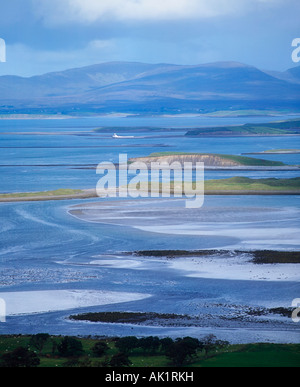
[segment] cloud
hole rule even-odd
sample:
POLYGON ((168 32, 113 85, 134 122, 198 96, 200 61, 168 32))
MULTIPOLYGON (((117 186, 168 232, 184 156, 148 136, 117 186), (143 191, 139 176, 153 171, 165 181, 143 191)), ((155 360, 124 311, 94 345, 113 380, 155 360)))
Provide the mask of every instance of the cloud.
POLYGON ((260 7, 265 7, 269 8, 286 3, 295 1, 293 0, 189 0, 42 0, 32 0, 37 14, 48 23, 53 24, 59 24, 69 22, 92 23, 100 20, 137 21, 151 21, 212 18, 225 15, 238 14, 260 7))

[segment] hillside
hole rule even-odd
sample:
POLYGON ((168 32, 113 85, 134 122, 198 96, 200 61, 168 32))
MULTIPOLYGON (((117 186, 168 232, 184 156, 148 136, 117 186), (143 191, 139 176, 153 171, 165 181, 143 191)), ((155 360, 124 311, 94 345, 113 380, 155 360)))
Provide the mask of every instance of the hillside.
POLYGON ((12 76, 0 76, 0 113, 49 113, 116 112, 149 113, 171 113, 176 114, 185 112, 202 113, 221 110, 233 110, 250 109, 267 110, 286 109, 290 111, 300 110, 300 85, 298 81, 299 68, 291 69, 289 75, 283 74, 282 79, 277 75, 272 75, 254 67, 234 62, 225 62, 190 66, 166 64, 151 64, 124 62, 112 62, 74 69, 27 78, 12 76))
POLYGON ((4 76, 0 77, 0 89, 1 93, 0 100, 33 100, 36 98, 49 98, 49 103, 51 98, 62 96, 80 94, 109 85, 123 82, 132 79, 137 78, 146 72, 155 70, 158 66, 138 63, 111 62, 102 64, 94 65, 81 68, 76 68, 59 72, 55 72, 37 76, 26 78, 14 76, 4 76))

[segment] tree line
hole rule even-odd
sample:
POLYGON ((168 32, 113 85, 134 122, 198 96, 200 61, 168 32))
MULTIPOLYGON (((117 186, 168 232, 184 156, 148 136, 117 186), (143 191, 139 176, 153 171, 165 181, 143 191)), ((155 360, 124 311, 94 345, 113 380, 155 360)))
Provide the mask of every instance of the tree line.
MULTIPOLYGON (((170 365, 177 366, 183 366, 195 360, 199 353, 204 354, 204 358, 208 357, 210 351, 215 351, 230 344, 224 341, 219 340, 213 335, 209 335, 200 340, 191 337, 187 337, 174 339, 170 338, 148 337, 139 338, 132 336, 114 339, 115 354, 111 355, 110 348, 105 340, 97 341, 91 349, 93 358, 103 358, 96 365, 100 367, 128 367, 132 364, 129 357, 138 351, 139 354, 143 353, 144 356, 164 355, 169 359, 170 365)), ((43 333, 31 336, 27 347, 19 347, 11 351, 4 354, 0 357, 0 367, 36 367, 40 365, 40 357, 45 346, 51 339, 52 345, 52 355, 67 359, 64 366, 71 367, 87 367, 93 365, 91 359, 87 357, 81 340, 77 338, 67 336, 62 338, 58 341, 51 338, 49 334, 43 333)))

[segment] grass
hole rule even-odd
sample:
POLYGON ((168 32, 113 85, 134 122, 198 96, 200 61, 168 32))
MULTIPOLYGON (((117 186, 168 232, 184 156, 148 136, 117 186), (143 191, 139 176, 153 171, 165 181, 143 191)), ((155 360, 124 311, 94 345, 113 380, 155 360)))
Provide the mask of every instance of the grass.
MULTIPOLYGON (((188 366, 191 367, 300 367, 300 344, 279 344, 257 343, 255 344, 241 344, 230 345, 216 351, 210 351, 207 358, 203 352, 198 351, 197 355, 188 366)), ((79 366, 87 362, 91 366, 100 366, 102 362, 110 358, 118 352, 114 339, 77 338, 83 344, 84 355, 77 359, 79 366), (94 357, 92 349, 97 341, 105 341, 109 348, 107 353, 101 358, 94 357)), ((129 355, 133 367, 167 367, 171 366, 169 360, 160 351, 150 354, 140 348, 136 348, 129 355)), ((48 368, 66 367, 66 362, 71 359, 59 357, 57 353, 52 352, 53 342, 59 343, 63 337, 52 336, 46 344, 41 354, 39 355, 41 362, 39 367, 48 368)), ((0 336, 0 356, 21 346, 25 347, 29 346, 30 336, 10 335, 12 336, 0 336)), ((29 349, 34 351, 34 348, 29 349)))
POLYGON ((78 189, 59 189, 57 190, 40 192, 36 192, 18 193, 0 194, 0 198, 19 198, 38 197, 42 196, 45 197, 58 196, 71 195, 83 193, 83 191, 78 189))
POLYGON ((238 164, 244 166, 283 166, 286 165, 282 162, 267 160, 252 158, 243 156, 231 155, 219 155, 221 158, 236 162, 238 164))
MULTIPOLYGON (((206 180, 204 183, 204 193, 207 194, 212 193, 216 194, 221 193, 247 193, 251 194, 262 193, 296 193, 300 193, 300 178, 280 179, 273 178, 261 179, 254 179, 243 177, 232 177, 234 178, 211 180, 206 180)), ((170 184, 159 182, 141 182, 138 186, 132 185, 127 186, 131 189, 138 189, 142 191, 155 192, 162 194, 167 192, 171 195, 177 193, 186 194, 193 193, 197 190, 200 190, 202 186, 199 182, 183 182, 171 181, 170 184)))
POLYGON ((211 180, 205 181, 205 190, 208 191, 267 191, 300 191, 300 178, 280 179, 273 178, 259 179, 254 179, 243 177, 232 177, 234 178, 225 179, 211 180))
POLYGON ((194 364, 194 366, 207 367, 268 367, 300 367, 300 345, 285 345, 263 344, 251 344, 249 345, 241 345, 232 348, 232 353, 230 350, 226 353, 222 353, 205 360, 200 361, 194 364))

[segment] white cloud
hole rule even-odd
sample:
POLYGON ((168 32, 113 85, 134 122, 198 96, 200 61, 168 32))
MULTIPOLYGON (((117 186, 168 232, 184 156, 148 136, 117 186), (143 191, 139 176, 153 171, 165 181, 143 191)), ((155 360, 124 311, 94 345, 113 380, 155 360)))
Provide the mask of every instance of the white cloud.
MULTIPOLYGON (((254 9, 258 6, 263 6, 269 8, 279 4, 283 4, 283 0, 32 0, 35 8, 39 16, 43 18, 46 22, 54 24, 59 23, 73 22, 90 23, 100 20, 127 20, 131 21, 136 20, 138 21, 151 20, 149 21, 162 20, 196 19, 207 18, 238 13, 254 9)), ((286 3, 295 0, 285 0, 286 3)))

